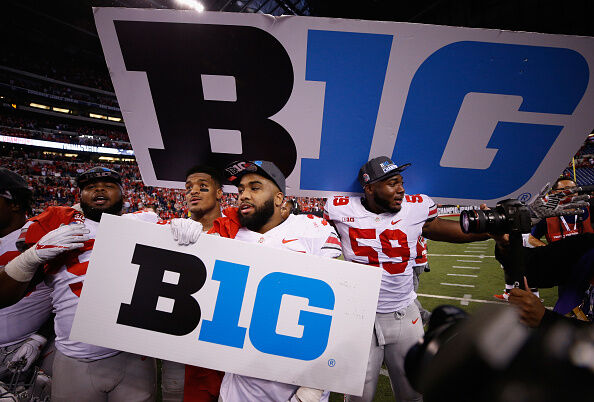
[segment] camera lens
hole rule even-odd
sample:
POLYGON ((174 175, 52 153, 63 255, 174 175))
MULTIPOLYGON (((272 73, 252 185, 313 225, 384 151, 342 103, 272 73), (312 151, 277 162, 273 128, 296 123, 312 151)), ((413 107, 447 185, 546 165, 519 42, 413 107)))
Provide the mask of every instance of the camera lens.
POLYGON ((460 222, 461 230, 465 233, 478 233, 477 230, 479 226, 479 221, 480 219, 478 213, 482 211, 471 210, 461 211, 460 218, 460 222))

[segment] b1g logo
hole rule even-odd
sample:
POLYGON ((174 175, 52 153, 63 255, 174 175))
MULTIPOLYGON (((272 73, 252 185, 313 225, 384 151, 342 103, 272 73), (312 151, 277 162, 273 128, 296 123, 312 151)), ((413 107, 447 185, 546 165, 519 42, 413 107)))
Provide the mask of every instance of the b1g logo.
MULTIPOLYGON (((204 320, 197 340, 238 348, 243 348, 247 331, 252 344, 259 352, 302 360, 312 360, 322 355, 327 346, 332 319, 330 315, 305 311, 300 311, 298 324, 304 327, 302 337, 293 337, 277 333, 276 329, 283 296, 290 295, 308 299, 309 306, 330 310, 334 310, 335 298, 332 288, 325 281, 277 272, 271 273, 262 278, 258 286, 249 329, 238 325, 250 266, 217 260, 214 267, 212 279, 220 283, 212 321, 204 320)), ((121 304, 117 320, 119 324, 180 336, 190 334, 201 321, 201 307, 192 296, 205 285, 207 273, 206 268, 201 259, 194 255, 137 244, 133 253, 132 263, 140 265, 131 304, 121 304), (155 309, 161 297, 174 302, 171 313, 155 309)))
MULTIPOLYGON (((486 200, 536 191, 559 174, 593 126, 594 93, 589 82, 594 46, 592 38, 405 24, 307 18, 275 19, 271 25, 271 16, 206 13, 192 20, 181 14, 176 18, 153 12, 154 21, 146 21, 147 12, 138 15, 135 10, 117 10, 111 26, 104 28, 98 18, 98 31, 113 31, 111 48, 103 43, 118 95, 131 92, 126 78, 146 74, 160 138, 146 141, 140 128, 145 126, 142 113, 152 113, 152 107, 125 117, 141 171, 154 173, 147 185, 166 185, 183 181, 185 170, 198 163, 221 166, 240 159, 273 161, 285 175, 292 195, 328 195, 332 192, 361 193, 356 172, 371 156, 388 155, 398 164, 413 163, 405 173, 407 192, 427 194, 439 200, 486 200), (305 122, 315 121, 302 130, 305 122), (231 146, 218 148, 220 142, 231 146)), ((124 96, 123 110, 134 111, 134 99, 124 96)))

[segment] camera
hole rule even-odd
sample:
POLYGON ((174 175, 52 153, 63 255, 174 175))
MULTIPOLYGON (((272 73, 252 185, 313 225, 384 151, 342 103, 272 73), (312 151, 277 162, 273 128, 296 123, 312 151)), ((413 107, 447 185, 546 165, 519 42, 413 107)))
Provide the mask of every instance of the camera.
POLYGON ((461 228, 464 233, 487 233, 499 234, 515 232, 518 233, 529 233, 531 229, 531 213, 529 208, 521 201, 514 199, 509 199, 498 202, 494 210, 474 210, 462 211, 460 215, 460 222, 461 228))
POLYGON ((488 304, 470 316, 455 306, 439 306, 433 312, 423 339, 409 350, 405 362, 405 371, 411 385, 423 395, 423 400, 427 402, 455 401, 462 402, 554 402, 562 400, 591 400, 591 385, 594 380, 594 364, 590 356, 594 351, 594 328, 577 325, 570 320, 559 321, 544 327, 530 329, 520 324, 517 312, 507 306, 488 304))

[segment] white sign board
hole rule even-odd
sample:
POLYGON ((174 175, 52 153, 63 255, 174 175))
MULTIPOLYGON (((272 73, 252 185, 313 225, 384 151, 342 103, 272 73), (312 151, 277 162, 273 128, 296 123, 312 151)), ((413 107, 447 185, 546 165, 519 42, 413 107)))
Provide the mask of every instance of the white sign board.
POLYGON ((384 154, 399 164, 413 163, 404 174, 407 194, 424 193, 445 204, 469 205, 509 198, 530 201, 545 183, 557 179, 594 126, 594 79, 594 38, 416 24, 305 17, 276 17, 256 14, 110 8, 95 8, 95 21, 117 97, 144 182, 148 185, 183 188, 186 170, 197 163, 221 166, 240 159, 273 161, 286 174, 289 195, 324 196, 362 192, 356 179, 359 168, 370 159, 384 154))
POLYGON ((173 241, 169 227, 130 220, 103 214, 71 333, 71 339, 114 349, 260 378, 357 395, 362 393, 381 278, 380 268, 271 248, 203 234, 196 244, 186 247, 179 246, 173 241))

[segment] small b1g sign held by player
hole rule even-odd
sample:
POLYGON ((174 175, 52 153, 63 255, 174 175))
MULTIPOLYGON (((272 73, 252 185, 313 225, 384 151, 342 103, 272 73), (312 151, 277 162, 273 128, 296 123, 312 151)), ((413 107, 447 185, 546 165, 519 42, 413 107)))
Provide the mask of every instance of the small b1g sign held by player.
POLYGON ((173 241, 169 227, 133 221, 105 214, 102 218, 71 333, 71 339, 124 351, 260 378, 357 395, 362 393, 381 277, 379 268, 266 247, 204 234, 195 245, 180 247, 173 241))

